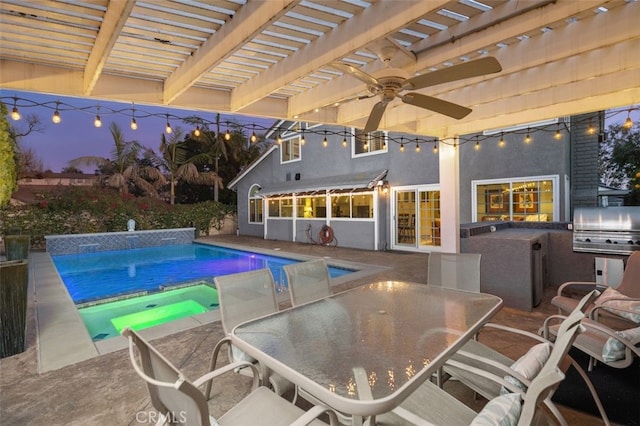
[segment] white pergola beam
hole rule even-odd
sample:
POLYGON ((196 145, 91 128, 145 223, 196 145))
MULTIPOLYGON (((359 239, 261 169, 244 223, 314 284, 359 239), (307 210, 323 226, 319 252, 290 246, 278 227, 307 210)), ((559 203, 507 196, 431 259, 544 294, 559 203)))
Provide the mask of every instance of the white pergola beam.
POLYGON ((91 52, 88 58, 83 77, 83 94, 88 97, 94 88, 99 78, 113 48, 135 4, 135 1, 117 1, 113 2, 109 2, 99 31, 97 35, 91 52))
POLYGON ((294 81, 341 58, 373 41, 393 33, 414 20, 416 16, 422 16, 445 5, 448 1, 442 0, 424 2, 381 1, 373 3, 370 7, 333 30, 316 39, 307 46, 279 63, 274 65, 260 75, 234 90, 232 95, 231 108, 234 111, 240 110, 261 98, 267 96, 294 81))
POLYGON ((165 81, 164 94, 164 103, 169 104, 174 102, 179 96, 212 68, 243 47, 245 43, 253 38, 281 16, 288 10, 298 4, 300 0, 270 0, 268 1, 252 1, 243 6, 235 16, 215 33, 165 81))

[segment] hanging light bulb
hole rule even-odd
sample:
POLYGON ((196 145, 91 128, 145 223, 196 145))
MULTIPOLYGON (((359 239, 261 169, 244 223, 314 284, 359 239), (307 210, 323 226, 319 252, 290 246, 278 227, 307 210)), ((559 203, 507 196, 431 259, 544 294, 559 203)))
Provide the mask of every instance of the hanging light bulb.
POLYGON ((531 142, 530 132, 530 128, 528 128, 527 131, 527 133, 524 140, 525 143, 528 144, 531 142))
POLYGON ((346 148, 348 144, 346 137, 346 135, 343 139, 342 144, 342 146, 346 148))
POLYGON ((436 139, 434 139, 434 143, 432 151, 433 151, 433 154, 437 154, 438 152, 438 148, 437 144, 438 140, 436 139))
POLYGON ((282 140, 281 135, 278 131, 277 142, 280 146, 282 144, 282 140))
POLYGON ((99 106, 98 109, 98 113, 97 113, 94 121, 94 125, 96 128, 100 128, 102 125, 101 119, 99 113, 99 106))
POLYGON ((503 135, 503 133, 501 133, 501 137, 499 141, 498 146, 502 148, 503 147, 506 145, 503 135))
POLYGON ((629 129, 633 126, 633 122, 630 117, 630 114, 631 110, 629 110, 628 115, 623 126, 628 129, 629 129))
POLYGON ((253 131, 251 136, 250 139, 251 142, 254 143, 257 141, 257 136, 255 132, 255 125, 253 125, 253 131))
POLYGON ((558 126, 554 136, 554 139, 559 140, 562 138, 562 135, 559 129, 559 124, 558 126))
POLYGON ((418 153, 422 150, 421 149, 418 142, 416 142, 416 146, 415 150, 417 154, 418 153))
POLYGON ((400 147, 400 152, 404 152, 405 148, 404 145, 405 144, 401 142, 400 147))
POLYGON ((169 120, 169 116, 167 113, 167 121, 165 131, 167 134, 171 134, 172 133, 172 129, 169 120))
POLYGON ((227 129, 224 135, 224 139, 227 141, 229 141, 231 138, 231 133, 229 131, 228 126, 227 129))
POLYGON ((197 125, 193 133, 195 137, 199 137, 201 134, 201 132, 199 126, 197 125))
POLYGON ((305 140, 304 133, 304 129, 302 132, 301 139, 300 141, 301 145, 304 145, 306 141, 305 140))
POLYGON ((135 116, 135 112, 134 103, 132 103, 132 117, 130 125, 130 128, 135 131, 136 130, 138 129, 137 120, 136 122, 135 116))
POLYGON ((322 144, 325 149, 328 145, 328 143, 326 135, 327 131, 325 129, 324 134, 324 138, 322 144))
POLYGON ((364 150, 368 150, 368 142, 369 141, 365 140, 363 147, 364 150))
POLYGON ((11 114, 11 118, 15 121, 17 121, 21 119, 21 115, 17 107, 17 97, 14 97, 14 105, 11 114))
POLYGON ((52 116, 52 122, 55 124, 59 124, 61 121, 61 119, 59 111, 59 102, 56 102, 56 108, 52 116))
POLYGON ((587 127, 587 132, 589 135, 593 135, 596 131, 596 130, 592 123, 592 121, 590 118, 588 129, 587 127))
POLYGON ((385 148, 386 150, 386 140, 383 135, 382 146, 383 151, 385 148))
POLYGON ((478 137, 476 134, 476 142, 474 148, 477 151, 479 151, 480 147, 479 140, 478 141, 478 137))

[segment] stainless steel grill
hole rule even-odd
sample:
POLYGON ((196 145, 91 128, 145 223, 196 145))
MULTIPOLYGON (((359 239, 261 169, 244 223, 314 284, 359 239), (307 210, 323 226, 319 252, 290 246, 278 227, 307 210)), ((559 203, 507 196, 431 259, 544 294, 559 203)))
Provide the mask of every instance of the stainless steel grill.
POLYGON ((640 250, 640 207, 611 207, 575 208, 574 213, 573 251, 584 252, 622 254, 630 254, 634 251, 640 250))

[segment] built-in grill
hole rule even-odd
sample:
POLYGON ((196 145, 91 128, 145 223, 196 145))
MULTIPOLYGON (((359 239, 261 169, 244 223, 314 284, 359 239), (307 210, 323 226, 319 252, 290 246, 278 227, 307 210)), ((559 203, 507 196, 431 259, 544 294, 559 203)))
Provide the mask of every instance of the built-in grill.
POLYGON ((622 254, 630 254, 634 251, 640 251, 640 207, 627 206, 628 207, 583 207, 574 209, 573 226, 573 250, 583 252, 622 254))

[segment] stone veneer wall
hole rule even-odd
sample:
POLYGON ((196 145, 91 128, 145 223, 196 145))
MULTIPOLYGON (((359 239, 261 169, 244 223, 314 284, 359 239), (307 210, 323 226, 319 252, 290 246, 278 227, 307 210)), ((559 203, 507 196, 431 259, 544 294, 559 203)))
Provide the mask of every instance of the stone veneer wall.
POLYGON ((46 250, 50 255, 73 254, 92 252, 129 249, 156 246, 184 244, 191 244, 195 238, 195 228, 180 228, 176 229, 149 230, 105 233, 56 235, 45 236, 46 244, 46 250))

